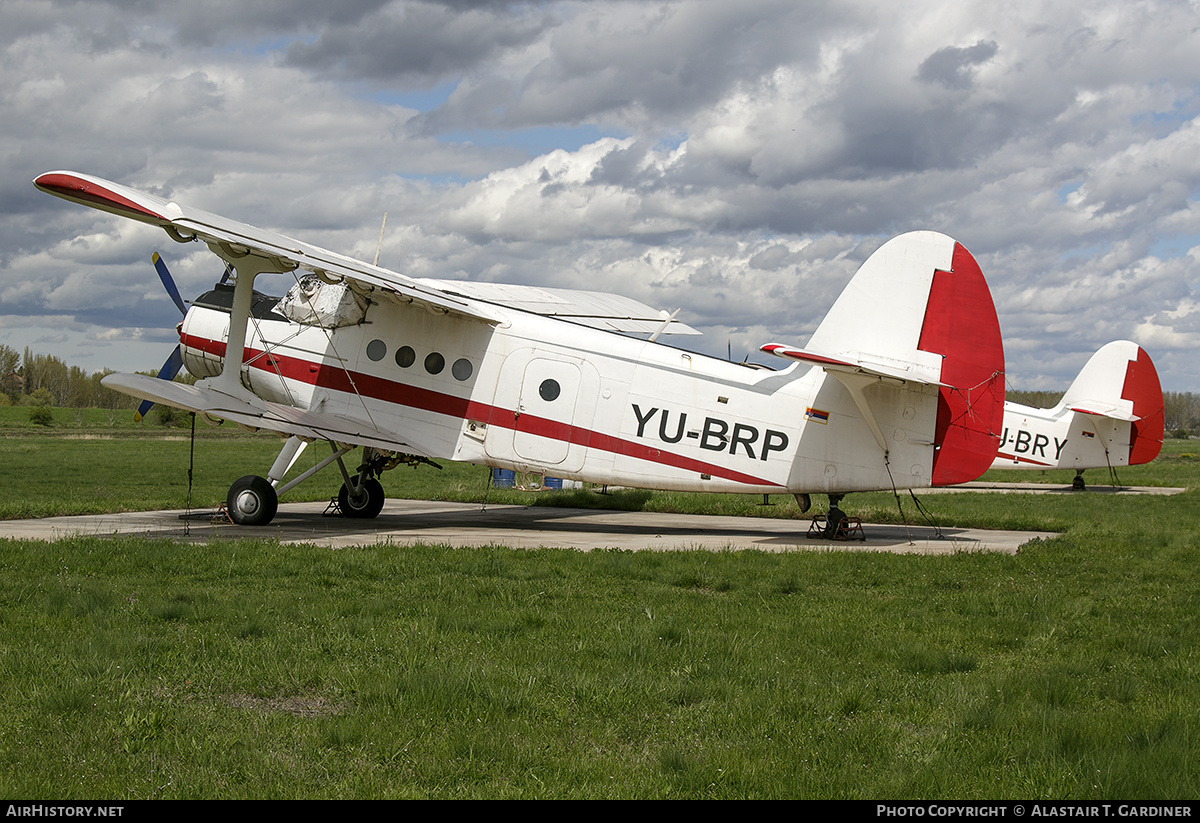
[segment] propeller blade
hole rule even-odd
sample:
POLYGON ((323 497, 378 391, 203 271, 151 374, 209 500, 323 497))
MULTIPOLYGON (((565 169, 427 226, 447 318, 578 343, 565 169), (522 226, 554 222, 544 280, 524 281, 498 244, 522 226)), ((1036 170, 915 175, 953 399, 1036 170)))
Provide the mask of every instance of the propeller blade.
MULTIPOLYGON (((177 346, 160 370, 157 378, 172 381, 182 367, 182 356, 181 347, 177 346)), ((140 422, 153 406, 154 402, 150 400, 144 400, 135 413, 135 422, 140 422)))
POLYGON ((187 310, 184 302, 167 268, 165 263, 157 252, 154 252, 152 256, 153 263, 158 274, 166 290, 182 314, 186 315, 187 310))

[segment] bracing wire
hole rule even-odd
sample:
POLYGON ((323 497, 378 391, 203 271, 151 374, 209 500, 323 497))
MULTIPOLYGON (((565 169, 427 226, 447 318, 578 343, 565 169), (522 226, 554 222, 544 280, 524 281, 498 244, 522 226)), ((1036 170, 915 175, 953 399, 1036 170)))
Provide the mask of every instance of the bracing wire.
MULTIPOLYGON (((991 375, 975 385, 965 389, 957 387, 949 387, 952 392, 962 398, 964 402, 964 408, 963 412, 951 420, 951 424, 956 423, 965 416, 974 416, 974 397, 979 390, 986 388, 994 388, 997 377, 1002 378, 1002 384, 1006 384, 1007 380, 1006 374, 1001 371, 994 371, 991 375)), ((995 432, 988 432, 995 437, 995 432)))
POLYGON ((939 525, 921 503, 919 499, 915 494, 914 490, 910 488, 909 491, 917 510, 924 516, 926 520, 933 529, 936 538, 941 540, 944 536, 939 525))
MULTIPOLYGON (((379 429, 363 397, 359 391, 345 359, 341 357, 334 343, 331 331, 322 324, 317 322, 317 327, 321 329, 335 357, 339 363, 370 422, 373 427, 379 429)), ((319 316, 312 302, 311 296, 304 294, 305 299, 315 316, 319 316)), ((294 269, 292 273, 298 287, 300 284, 300 280, 294 269)))
POLYGON ((1096 436, 1100 438, 1103 445, 1107 466, 1114 491, 1118 489, 1120 484, 1114 467, 1111 462, 1109 449, 1107 440, 1097 432, 1096 436))
POLYGON ((896 501, 901 518, 901 522, 905 529, 909 545, 913 545, 913 541, 906 516, 903 510, 898 493, 890 467, 890 459, 885 455, 884 460, 885 468, 888 474, 894 497, 896 501))
POLYGON ((480 513, 486 512, 486 507, 490 496, 490 492, 493 487, 493 471, 491 467, 484 467, 487 468, 487 478, 484 496, 480 506, 480 513))
POLYGON ((185 505, 185 511, 184 526, 185 536, 190 535, 190 513, 193 487, 194 465, 195 425, 196 413, 191 411, 191 428, 189 458, 189 465, 187 474, 188 480, 188 487, 185 505))
POLYGON ((263 357, 267 357, 267 362, 272 368, 276 376, 279 380, 288 399, 289 405, 297 405, 287 383, 279 367, 278 358, 274 356, 273 348, 278 345, 268 341, 262 334, 258 318, 251 316, 251 322, 258 340, 262 344, 264 351, 247 361, 244 365, 249 365, 263 357))

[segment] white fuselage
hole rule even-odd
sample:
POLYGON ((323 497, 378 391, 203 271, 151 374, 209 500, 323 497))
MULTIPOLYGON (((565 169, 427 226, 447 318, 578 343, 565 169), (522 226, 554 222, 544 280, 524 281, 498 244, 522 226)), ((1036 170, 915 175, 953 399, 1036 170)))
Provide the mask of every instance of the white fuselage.
POLYGON ((1067 408, 1039 409, 1006 402, 1001 442, 992 468, 1051 468, 1074 469, 1129 465, 1131 423, 1106 416, 1077 412, 1067 408))
MULTIPOLYGON (((353 420, 394 434, 414 454, 609 484, 665 489, 734 492, 833 493, 930 485, 937 389, 880 381, 866 389, 888 443, 886 456, 843 386, 820 369, 796 365, 780 372, 757 369, 547 317, 507 309, 500 325, 387 300, 370 305, 363 323, 330 329, 290 321, 251 319, 241 383, 264 400, 353 420)), ((196 376, 213 376, 220 371, 229 329, 229 312, 191 307, 180 330, 186 367, 196 376)))

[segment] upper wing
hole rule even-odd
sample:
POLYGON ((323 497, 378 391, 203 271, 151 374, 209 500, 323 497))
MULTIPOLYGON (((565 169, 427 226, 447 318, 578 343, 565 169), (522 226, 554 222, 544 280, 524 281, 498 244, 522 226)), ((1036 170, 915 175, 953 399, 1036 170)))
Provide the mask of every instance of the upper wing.
POLYGON ((424 285, 416 280, 283 235, 172 202, 110 181, 69 171, 54 171, 39 176, 33 183, 38 189, 58 197, 163 228, 176 240, 201 239, 222 257, 241 256, 249 252, 274 261, 284 271, 300 269, 312 272, 334 281, 345 278, 358 283, 366 291, 377 290, 402 302, 419 302, 438 312, 461 314, 497 325, 504 319, 489 306, 424 285))
POLYGON ((678 334, 701 334, 696 329, 676 320, 665 311, 656 310, 636 300, 611 293, 505 284, 433 279, 421 279, 420 282, 448 293, 527 312, 570 321, 595 328, 620 332, 678 334))
POLYGON ((638 301, 607 293, 459 281, 416 279, 269 231, 186 206, 109 181, 70 171, 52 171, 41 175, 33 182, 39 190, 71 201, 163 228, 176 240, 202 239, 222 258, 237 257, 248 251, 274 261, 279 270, 307 270, 331 280, 348 279, 364 292, 376 291, 402 302, 419 302, 435 311, 469 316, 495 325, 505 320, 493 305, 571 321, 601 329, 624 332, 695 334, 699 332, 638 301))

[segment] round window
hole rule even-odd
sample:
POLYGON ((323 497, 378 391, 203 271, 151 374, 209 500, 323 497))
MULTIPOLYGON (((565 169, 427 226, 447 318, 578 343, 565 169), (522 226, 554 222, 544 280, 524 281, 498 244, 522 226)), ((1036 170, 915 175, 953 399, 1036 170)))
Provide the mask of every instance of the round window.
POLYGON ((467 358, 459 358, 452 366, 452 374, 454 378, 460 381, 465 381, 469 379, 473 372, 473 365, 467 358))
POLYGON ((559 384, 555 379, 546 379, 539 385, 539 394, 542 399, 547 402, 551 402, 557 399, 562 391, 559 384))
POLYGON ((383 340, 375 339, 369 342, 366 348, 366 353, 370 360, 375 361, 379 361, 386 355, 387 347, 383 340))
POLYGON ((445 368, 445 360, 444 356, 436 352, 428 354, 424 361, 424 365, 425 369, 429 374, 434 375, 438 374, 445 368))
POLYGON ((398 366, 405 368, 412 366, 415 361, 415 353, 414 349, 408 346, 403 346, 396 351, 395 360, 398 366))

